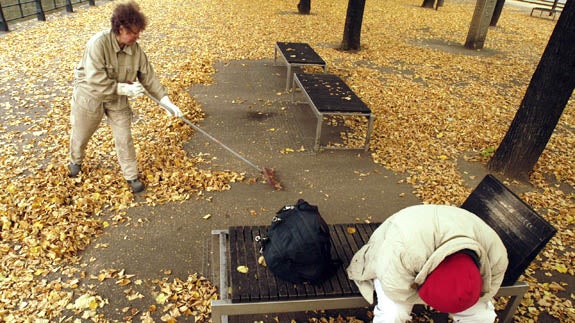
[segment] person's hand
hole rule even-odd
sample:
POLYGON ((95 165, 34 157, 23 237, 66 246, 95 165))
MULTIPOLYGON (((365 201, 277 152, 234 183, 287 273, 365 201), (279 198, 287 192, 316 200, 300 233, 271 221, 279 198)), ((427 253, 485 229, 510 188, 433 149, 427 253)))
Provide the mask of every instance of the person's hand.
POLYGON ((160 101, 160 102, 163 106, 168 114, 169 114, 176 117, 182 117, 183 115, 182 111, 176 105, 172 103, 168 96, 164 96, 160 101))
POLYGON ((145 89, 140 82, 134 82, 132 83, 118 83, 116 93, 119 95, 125 95, 131 97, 138 97, 144 94, 145 93, 145 89))

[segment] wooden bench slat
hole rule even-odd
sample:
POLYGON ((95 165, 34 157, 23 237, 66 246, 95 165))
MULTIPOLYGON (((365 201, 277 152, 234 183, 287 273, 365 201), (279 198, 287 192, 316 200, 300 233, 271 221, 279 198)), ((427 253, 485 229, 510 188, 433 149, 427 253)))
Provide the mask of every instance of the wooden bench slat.
POLYGON ((246 259, 245 264, 248 268, 248 273, 243 275, 246 275, 250 282, 257 281, 258 284, 250 283, 245 290, 249 290, 250 301, 261 301, 267 298, 263 295, 269 295, 269 291, 265 289, 265 282, 261 280, 257 272, 259 266, 257 261, 258 255, 259 246, 256 245, 255 237, 259 234, 259 230, 253 230, 248 227, 244 227, 243 230, 246 248, 245 247, 246 255, 246 259))
POLYGON ((347 277, 346 269, 348 266, 352 257, 359 248, 355 242, 354 237, 355 233, 351 234, 347 231, 348 225, 338 225, 333 228, 337 233, 340 237, 341 241, 341 245, 343 245, 346 253, 346 257, 344 258, 344 262, 342 266, 342 270, 344 273, 347 279, 345 282, 349 287, 349 292, 345 294, 346 296, 355 295, 359 293, 356 284, 347 277))
POLYGON ((336 272, 332 278, 329 279, 338 286, 337 296, 342 295, 347 295, 352 293, 352 289, 349 283, 349 280, 345 271, 345 262, 347 257, 346 253, 341 246, 341 239, 337 231, 330 224, 330 232, 332 243, 332 257, 334 256, 338 258, 342 263, 338 267, 336 272))
MULTIPOLYGON (((243 243, 237 243, 239 240, 238 235, 238 231, 230 227, 229 233, 230 249, 229 247, 230 255, 230 278, 231 298, 233 302, 241 302, 241 297, 242 283, 240 278, 236 270, 240 258, 240 254, 239 249, 243 243)), ((221 292, 227 292, 226 290, 221 292)))
MULTIPOLYGON (((260 290, 260 298, 265 301, 268 301, 274 299, 273 296, 277 294, 277 286, 274 278, 270 271, 263 266, 259 265, 259 262, 255 264, 253 269, 256 271, 258 281, 260 290)), ((267 232, 267 228, 263 226, 258 227, 254 227, 252 231, 252 237, 254 240, 255 256, 258 261, 261 254, 259 253, 260 247, 259 242, 255 242, 256 236, 264 237, 267 232)))
MULTIPOLYGON (((251 228, 247 227, 242 227, 240 236, 243 242, 243 246, 240 250, 240 259, 237 265, 246 266, 251 269, 249 264, 251 259, 253 258, 253 250, 251 241, 251 228)), ((243 282, 243 287, 241 293, 241 297, 247 301, 259 301, 259 293, 251 288, 256 284, 251 284, 253 273, 243 274, 236 270, 236 271, 243 282), (256 295, 252 295, 253 292, 256 295)))

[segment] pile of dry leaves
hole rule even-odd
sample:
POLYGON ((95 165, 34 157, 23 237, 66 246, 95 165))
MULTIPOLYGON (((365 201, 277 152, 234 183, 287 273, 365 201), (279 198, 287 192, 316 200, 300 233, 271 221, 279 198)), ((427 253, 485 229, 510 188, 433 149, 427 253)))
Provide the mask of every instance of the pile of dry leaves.
MULTIPOLYGON (((456 166, 461 159, 485 162, 508 128, 556 22, 536 18, 507 4, 497 27, 490 28, 484 50, 475 52, 462 50, 475 5, 470 1, 450 1, 438 11, 420 8, 421 0, 379 1, 366 2, 360 52, 352 53, 337 50, 343 33, 347 0, 313 2, 311 15, 297 15, 297 1, 214 0, 210 1, 140 0, 151 23, 140 40, 175 102, 183 109, 187 117, 198 122, 203 117, 201 107, 186 92, 193 84, 210 84, 215 61, 270 58, 275 41, 298 41, 310 43, 328 63, 330 72, 340 75, 377 115, 371 145, 373 161, 403 175, 423 202, 459 205, 470 192, 456 166)), ((75 8, 75 14, 52 14, 44 24, 33 21, 11 27, 11 32, 0 36, 0 188, 0 223, 2 227, 0 247, 0 320, 17 321, 29 319, 48 320, 64 317, 82 317, 105 321, 97 312, 107 301, 79 286, 77 263, 79 253, 110 225, 101 214, 111 214, 114 221, 122 221, 125 210, 136 204, 118 170, 109 127, 101 127, 90 143, 85 169, 90 177, 67 179, 66 168, 72 71, 89 37, 107 27, 113 3, 101 1, 96 7, 75 8)), ((575 154, 575 111, 572 99, 531 178, 532 189, 521 196, 560 230, 543 252, 546 261, 537 261, 524 276, 532 286, 517 315, 521 321, 535 321, 543 311, 562 321, 575 320, 572 287, 555 277, 574 274, 575 154), (535 270, 551 278, 545 283, 535 279, 535 270)), ((192 135, 190 128, 167 117, 153 102, 140 98, 137 120, 133 130, 145 145, 138 146, 141 170, 149 189, 144 202, 150 205, 201 197, 205 191, 230 190, 230 183, 243 180, 243 174, 211 171, 202 153, 189 157, 180 144, 192 135)), ((126 319, 152 320, 153 313, 160 312, 161 321, 171 321, 190 315, 203 322, 209 317, 209 300, 216 296, 213 285, 201 277, 191 276, 183 280, 157 281, 157 305, 142 312, 126 313, 126 319)), ((137 284, 121 272, 113 272, 94 279, 115 279, 117 284, 137 284)), ((127 296, 137 298, 137 293, 127 292, 127 296)), ((364 131, 357 129, 357 141, 364 131)))

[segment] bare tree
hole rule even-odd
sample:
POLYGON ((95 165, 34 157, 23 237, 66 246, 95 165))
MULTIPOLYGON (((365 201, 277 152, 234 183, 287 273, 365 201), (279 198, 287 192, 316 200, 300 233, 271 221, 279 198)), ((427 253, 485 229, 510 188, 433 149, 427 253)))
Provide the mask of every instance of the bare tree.
POLYGON ((298 12, 301 14, 310 14, 311 8, 311 0, 300 0, 300 1, 297 6, 298 8, 298 12))
POLYGON ((505 2, 505 0, 497 0, 493 14, 491 18, 490 25, 490 26, 495 27, 501 15, 505 2))
POLYGON ((496 4, 497 0, 476 0, 476 6, 474 12, 466 41, 464 46, 469 49, 477 50, 483 48, 489 26, 496 4))
POLYGON ((435 0, 424 0, 421 6, 421 7, 428 8, 434 8, 435 0))
POLYGON ((366 0, 349 0, 348 5, 345 25, 343 39, 341 46, 341 49, 346 50, 359 50, 360 48, 361 31, 363 16, 366 0))
POLYGON ((506 134, 488 165, 489 169, 498 172, 502 172, 505 176, 521 180, 528 180, 529 175, 546 146, 575 87, 575 1, 567 1, 540 61, 533 75, 521 104, 506 134))

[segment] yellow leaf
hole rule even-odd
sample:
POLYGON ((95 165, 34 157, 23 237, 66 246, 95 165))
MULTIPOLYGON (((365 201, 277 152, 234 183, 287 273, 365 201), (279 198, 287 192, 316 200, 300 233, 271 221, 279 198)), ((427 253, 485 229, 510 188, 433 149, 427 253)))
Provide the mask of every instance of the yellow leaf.
POLYGON ((568 269, 565 265, 561 264, 556 264, 555 267, 556 270, 561 273, 567 273, 568 269))
POLYGON ((167 295, 163 293, 159 293, 156 297, 155 299, 158 304, 163 304, 167 301, 168 297, 167 295))
POLYGON ((263 256, 260 256, 258 259, 258 263, 263 266, 267 266, 265 259, 263 256))
POLYGON ((246 266, 241 265, 237 267, 237 271, 241 273, 246 274, 249 272, 249 268, 246 266))
POLYGON ((89 308, 93 310, 97 309, 99 305, 97 300, 95 299, 97 298, 92 298, 89 305, 89 308))
POLYGON ((124 279, 126 278, 119 280, 115 283, 118 284, 120 286, 125 286, 131 283, 132 282, 128 279, 124 279))
POLYGON ((15 185, 11 184, 9 184, 6 189, 9 193, 13 194, 17 192, 17 189, 15 185))

